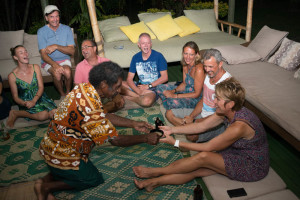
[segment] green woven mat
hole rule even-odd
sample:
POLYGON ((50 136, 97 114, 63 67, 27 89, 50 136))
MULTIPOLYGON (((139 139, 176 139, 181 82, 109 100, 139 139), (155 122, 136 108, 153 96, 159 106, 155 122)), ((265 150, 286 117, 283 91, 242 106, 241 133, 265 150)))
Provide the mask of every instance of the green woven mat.
MULTIPOLYGON (((170 145, 164 144, 159 144, 155 146, 144 144, 123 148, 111 146, 99 147, 95 147, 90 155, 90 159, 103 175, 105 183, 93 188, 82 191, 65 191, 56 193, 55 196, 59 199, 156 199, 193 199, 192 195, 196 182, 192 181, 186 184, 177 186, 168 185, 156 188, 153 192, 149 193, 144 190, 138 190, 133 183, 133 179, 136 178, 131 167, 140 165, 150 167, 160 167, 165 166, 183 157, 179 150, 170 145)), ((45 175, 48 171, 46 164, 39 155, 37 150, 42 137, 47 129, 47 125, 42 125, 35 127, 30 127, 12 131, 10 132, 11 138, 7 141, 0 143, 0 182, 1 186, 6 186, 12 183, 34 180, 45 175)), ((117 114, 131 119, 148 121, 149 123, 154 124, 155 118, 158 117, 163 120, 158 103, 154 106, 150 108, 119 111, 117 114)), ((129 135, 140 134, 135 130, 127 128, 123 128, 117 127, 120 134, 129 135)))

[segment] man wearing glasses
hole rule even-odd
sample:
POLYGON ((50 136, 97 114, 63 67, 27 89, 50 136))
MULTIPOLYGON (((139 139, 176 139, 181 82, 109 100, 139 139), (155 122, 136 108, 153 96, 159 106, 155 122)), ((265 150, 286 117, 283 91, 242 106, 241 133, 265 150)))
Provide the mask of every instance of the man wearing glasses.
MULTIPOLYGON (((98 56, 97 53, 97 47, 95 41, 88 39, 87 39, 82 42, 81 49, 84 60, 79 63, 76 67, 74 82, 76 85, 82 83, 88 83, 89 75, 90 70, 95 66, 103 62, 111 61, 109 59, 102 57, 98 56)), ((108 112, 113 112, 120 109, 124 106, 124 100, 122 96, 118 94, 117 94, 111 99, 102 99, 102 101, 104 105, 104 109, 108 112)))
POLYGON ((71 65, 70 56, 74 55, 75 49, 75 44, 73 34, 71 28, 68 26, 60 23, 60 12, 58 8, 54 5, 49 5, 45 7, 44 12, 45 18, 48 24, 39 29, 37 34, 38 38, 38 43, 39 49, 42 59, 42 63, 41 67, 50 74, 52 75, 55 86, 62 97, 66 96, 71 90, 72 84, 72 80, 71 65), (64 92, 64 84, 66 89, 64 92))

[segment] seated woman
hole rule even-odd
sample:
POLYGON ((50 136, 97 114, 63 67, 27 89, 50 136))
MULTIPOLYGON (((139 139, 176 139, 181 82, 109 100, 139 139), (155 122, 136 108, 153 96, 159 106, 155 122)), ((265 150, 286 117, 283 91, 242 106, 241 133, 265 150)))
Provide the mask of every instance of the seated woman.
POLYGON ((20 110, 11 110, 8 118, 6 122, 6 125, 11 128, 14 126, 16 119, 22 117, 42 121, 52 118, 56 110, 56 105, 44 92, 44 86, 40 69, 39 65, 29 64, 28 54, 26 49, 22 45, 18 45, 10 50, 13 58, 17 63, 17 67, 9 74, 8 79, 13 99, 19 106, 20 110))
POLYGON ((179 147, 179 146, 190 150, 199 151, 199 153, 191 157, 178 160, 163 168, 148 168, 140 166, 133 168, 135 175, 140 178, 152 178, 145 180, 134 180, 137 187, 141 189, 145 188, 148 192, 159 186, 172 184, 177 185, 186 183, 197 177, 209 176, 217 173, 225 175, 234 180, 248 182, 257 181, 263 178, 268 174, 269 166, 269 154, 266 134, 262 124, 256 115, 246 108, 242 106, 245 98, 245 90, 233 77, 216 85, 215 97, 214 102, 216 106, 216 113, 208 117, 200 122, 176 127, 160 126, 166 137, 159 141, 170 144, 179 147), (227 128, 223 133, 209 141, 204 143, 191 143, 181 142, 173 138, 170 134, 192 134, 202 132, 218 125, 225 121, 227 128))
POLYGON ((186 43, 183 47, 182 54, 182 60, 181 62, 183 66, 183 82, 177 86, 169 84, 165 84, 157 86, 157 93, 162 100, 164 106, 167 110, 167 112, 174 108, 194 108, 202 96, 201 94, 205 76, 203 66, 200 62, 199 48, 195 42, 191 41, 186 43))

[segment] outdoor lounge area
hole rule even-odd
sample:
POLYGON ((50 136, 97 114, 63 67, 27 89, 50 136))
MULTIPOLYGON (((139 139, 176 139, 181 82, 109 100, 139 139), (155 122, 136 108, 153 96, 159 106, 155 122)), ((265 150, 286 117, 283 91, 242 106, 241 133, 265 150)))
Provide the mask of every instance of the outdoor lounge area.
MULTIPOLYGON (((244 182, 234 181, 222 175, 214 175, 203 178, 199 178, 182 185, 170 185, 159 187, 150 193, 136 188, 133 181, 135 177, 131 167, 138 165, 150 167, 163 167, 176 160, 194 155, 195 151, 182 151, 170 145, 161 143, 156 146, 141 144, 130 147, 116 147, 109 145, 94 149, 89 157, 103 175, 105 183, 93 188, 81 191, 70 190, 53 193, 57 199, 193 199, 193 190, 199 183, 204 192, 204 199, 211 200, 231 199, 226 191, 243 187, 248 195, 232 199, 254 199, 259 200, 270 199, 274 200, 285 199, 295 200, 300 198, 299 186, 300 176, 299 170, 300 162, 300 109, 298 105, 300 98, 300 60, 290 58, 289 53, 282 53, 283 49, 292 49, 300 53, 300 41, 289 36, 290 30, 279 29, 266 23, 257 30, 254 36, 250 22, 255 19, 255 6, 245 26, 229 23, 230 28, 236 27, 235 35, 226 33, 227 27, 226 22, 216 20, 213 26, 217 26, 217 31, 210 31, 198 32, 182 37, 177 34, 165 40, 153 39, 153 48, 164 55, 168 63, 169 82, 174 83, 182 80, 182 69, 180 62, 182 51, 182 46, 188 41, 195 41, 201 50, 216 48, 222 52, 224 63, 224 69, 232 74, 246 88, 246 99, 245 106, 258 115, 266 130, 270 153, 270 169, 267 177, 257 182, 244 182), (293 69, 287 68, 293 65, 293 69)), ((34 190, 34 181, 48 173, 49 169, 38 153, 38 147, 44 134, 47 132, 49 120, 40 122, 18 119, 15 129, 10 130, 10 139, 5 141, 0 139, 0 199, 6 200, 13 199, 37 199, 34 190)), ((136 23, 130 23, 129 16, 123 16, 121 20, 129 21, 129 24, 120 24, 116 17, 116 25, 110 19, 107 23, 103 20, 101 29, 101 21, 97 21, 97 25, 103 39, 103 46, 99 53, 120 65, 127 74, 132 56, 140 50, 137 46, 119 27, 123 26, 131 26, 136 23), (118 30, 121 34, 110 34, 113 31, 109 29, 105 37, 104 25, 118 26, 118 30), (120 40, 108 41, 108 36, 126 37, 120 40)), ((115 114, 135 120, 144 120, 154 125, 157 116, 167 125, 172 126, 165 116, 166 111, 160 99, 151 107, 143 108, 130 101, 126 101, 125 108, 115 114)), ((40 56, 37 50, 36 35, 29 35, 23 31, 11 31, 10 35, 19 33, 19 41, 13 41, 14 46, 22 40, 27 49, 35 49, 31 55, 30 61, 39 62, 40 56)), ((48 74, 44 73, 45 92, 59 105, 61 100, 59 94, 55 89, 52 78, 48 74)), ((0 60, 0 72, 3 79, 3 72, 7 76, 14 66, 13 60, 6 55, 6 61, 0 60)), ((75 30, 74 35, 76 39, 76 52, 72 59, 73 67, 80 62, 80 42, 75 30)), ((122 135, 136 135, 140 133, 133 129, 117 127, 117 131, 122 135)), ((8 82, 4 77, 4 90, 7 96, 12 100, 8 82)), ((160 13, 153 17, 152 22, 166 15, 160 13)), ((179 135, 175 138, 187 142, 185 136, 179 135)), ((209 10, 213 17, 219 16, 213 10, 209 10)), ((140 21, 145 21, 145 26, 152 21, 142 20, 138 17, 140 21)), ((14 104, 13 109, 19 109, 14 104)), ((72 70, 74 76, 75 66, 72 70)))

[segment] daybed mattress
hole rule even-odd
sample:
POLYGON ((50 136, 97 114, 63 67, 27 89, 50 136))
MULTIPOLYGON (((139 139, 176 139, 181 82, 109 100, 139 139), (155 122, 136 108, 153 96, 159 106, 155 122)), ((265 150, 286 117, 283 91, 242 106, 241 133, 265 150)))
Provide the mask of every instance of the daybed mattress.
POLYGON ((233 76, 238 80, 239 80, 246 90, 246 99, 248 101, 272 120, 283 128, 300 141, 300 108, 299 104, 300 100, 300 80, 293 78, 294 72, 288 71, 276 65, 265 62, 258 61, 249 63, 234 65, 230 65, 224 64, 224 68, 233 76))
MULTIPOLYGON (((233 35, 223 32, 207 32, 205 33, 198 33, 183 37, 176 36, 164 41, 160 41, 157 39, 152 40, 152 48, 162 53, 166 59, 168 63, 170 62, 181 61, 182 48, 185 43, 189 41, 193 41, 196 42, 200 49, 206 49, 218 46, 228 45, 241 44, 246 42, 245 40, 233 35)), ((106 42, 104 44, 105 57, 119 64, 123 68, 128 68, 132 59, 133 55, 140 51, 137 44, 133 43, 129 40, 124 41, 106 42)))

